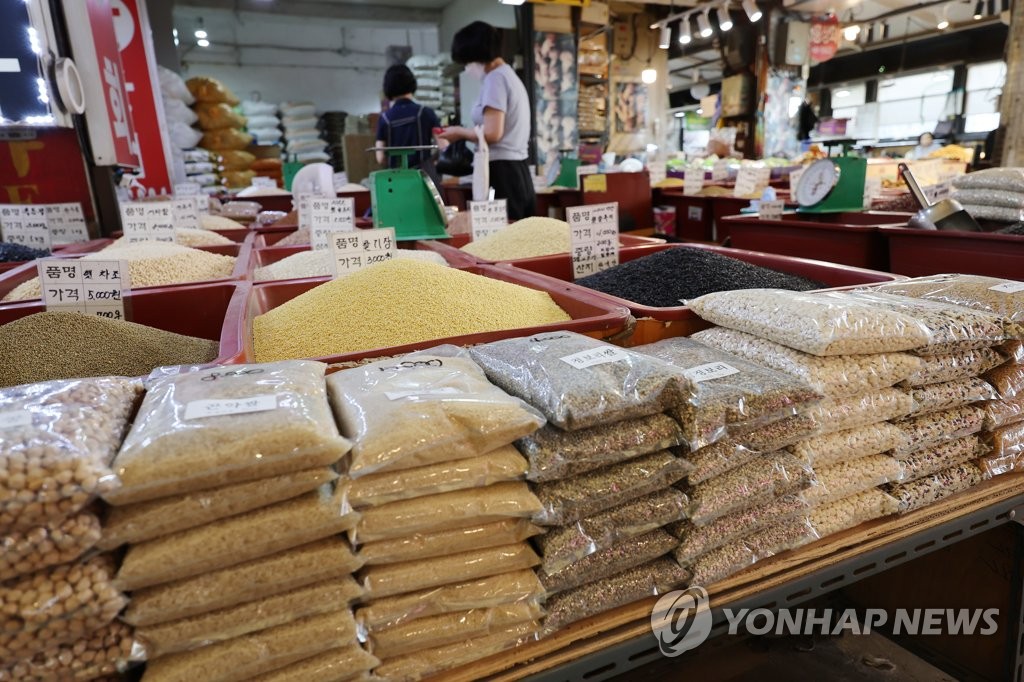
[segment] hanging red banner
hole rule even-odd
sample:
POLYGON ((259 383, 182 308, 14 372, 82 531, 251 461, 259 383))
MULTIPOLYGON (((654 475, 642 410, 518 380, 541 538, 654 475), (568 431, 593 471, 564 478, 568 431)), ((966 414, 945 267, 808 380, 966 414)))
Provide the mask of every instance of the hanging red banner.
POLYGON ((839 47, 841 38, 841 29, 838 17, 831 15, 824 18, 817 18, 811 21, 810 38, 810 57, 813 62, 825 62, 834 57, 839 47))

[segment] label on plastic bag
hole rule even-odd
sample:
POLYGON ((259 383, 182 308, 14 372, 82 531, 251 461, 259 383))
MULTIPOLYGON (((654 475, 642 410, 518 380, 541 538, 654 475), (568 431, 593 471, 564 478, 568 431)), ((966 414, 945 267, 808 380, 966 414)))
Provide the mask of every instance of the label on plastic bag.
POLYGON ((625 360, 629 359, 629 355, 622 349, 613 347, 599 348, 580 352, 559 358, 564 362, 578 369, 583 369, 598 365, 625 360))
POLYGON ((739 373, 739 370, 726 363, 720 362, 715 362, 701 365, 685 369, 683 372, 686 377, 695 383, 721 378, 739 373))
POLYGON ((33 421, 31 412, 24 410, 16 410, 12 411, 0 412, 0 430, 10 428, 31 426, 33 421))
POLYGON ((566 214, 570 229, 572 251, 571 256, 575 280, 607 269, 619 265, 619 245, 618 202, 567 208, 566 214))
POLYGON ((41 285, 42 297, 46 309, 81 313, 118 320, 126 320, 124 302, 125 294, 130 288, 129 268, 126 261, 114 260, 86 260, 51 258, 36 260, 41 285))
POLYGON ((423 397, 458 395, 462 393, 457 387, 440 387, 434 389, 401 391, 397 392, 385 392, 385 396, 392 401, 399 400, 404 398, 425 396, 423 397))
POLYGON ((1008 281, 1007 282, 991 287, 990 290, 1002 293, 1012 294, 1024 291, 1024 282, 1008 281))
POLYGON ((184 419, 188 420, 216 416, 251 413, 273 410, 277 408, 277 395, 262 395, 238 399, 224 399, 220 400, 210 399, 190 401, 186 405, 184 419))

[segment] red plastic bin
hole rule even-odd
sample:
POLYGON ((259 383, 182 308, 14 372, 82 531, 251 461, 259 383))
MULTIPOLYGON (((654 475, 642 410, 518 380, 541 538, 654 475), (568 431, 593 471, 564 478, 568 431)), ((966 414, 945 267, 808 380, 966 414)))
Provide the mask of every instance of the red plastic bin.
MULTIPOLYGON (((531 273, 498 266, 474 265, 460 269, 468 272, 546 292, 573 319, 569 322, 547 324, 524 328, 434 339, 400 346, 371 349, 316 359, 329 363, 354 362, 369 358, 399 355, 444 344, 465 346, 558 330, 569 330, 597 338, 609 339, 621 334, 631 323, 628 309, 610 303, 605 299, 586 289, 531 273)), ((245 357, 251 360, 253 356, 252 339, 253 319, 324 283, 327 278, 317 278, 264 284, 252 287, 246 315, 239 322, 239 333, 244 340, 245 357)))
MULTIPOLYGON (((223 201, 237 200, 242 201, 252 201, 258 203, 263 211, 275 211, 290 212, 292 208, 293 194, 247 197, 225 197, 223 201)), ((371 207, 371 192, 367 191, 343 192, 337 192, 336 197, 350 197, 354 199, 355 216, 361 216, 371 207)))
POLYGON ((904 226, 912 215, 907 213, 865 211, 828 214, 785 213, 780 221, 763 220, 755 216, 725 216, 722 221, 731 237, 731 247, 803 258, 812 258, 851 266, 884 271, 889 271, 889 258, 884 237, 877 229, 882 226, 904 226))
MULTIPOLYGON (((505 261, 494 261, 478 257, 460 250, 472 240, 469 235, 463 234, 453 236, 443 240, 424 240, 417 242, 417 247, 436 251, 447 258, 455 252, 463 256, 467 256, 477 263, 491 265, 498 263, 506 263, 517 264, 531 261, 536 259, 520 259, 505 261)), ((625 234, 619 234, 620 248, 664 244, 664 239, 625 234)), ((569 258, 569 253, 546 256, 539 258, 569 258)))
MULTIPOLYGON (((130 291, 124 299, 130 321, 157 329, 219 342, 218 358, 210 365, 242 362, 243 355, 242 340, 238 333, 237 320, 243 318, 251 284, 244 282, 225 282, 213 284, 184 285, 169 287, 154 287, 130 291)), ((0 326, 46 309, 39 300, 0 306, 0 326)))
POLYGON ((906 276, 921 276, 945 273, 974 274, 1018 280, 1024 277, 1024 236, 989 233, 926 230, 903 228, 883 227, 880 231, 883 238, 887 241, 891 270, 906 276))
MULTIPOLYGON (((819 261, 703 244, 663 244, 624 249, 620 251, 620 264, 670 249, 680 248, 703 249, 760 266, 822 282, 830 287, 843 287, 904 279, 898 275, 819 261)), ((593 291, 596 295, 603 297, 608 303, 627 307, 638 320, 633 332, 626 345, 640 345, 675 336, 686 336, 709 326, 687 307, 682 305, 664 308, 647 306, 599 292, 593 291)), ((529 271, 562 281, 573 281, 572 261, 566 257, 550 256, 519 263, 499 266, 529 271)))
MULTIPOLYGON (((311 250, 309 245, 299 245, 297 246, 271 247, 259 249, 253 249, 250 256, 249 277, 252 280, 255 270, 273 264, 298 253, 311 250)), ((456 250, 454 253, 448 252, 440 253, 452 267, 467 267, 477 264, 471 257, 456 250)), ((399 249, 416 249, 414 242, 403 242, 399 244, 399 249)), ((268 280, 272 281, 284 281, 282 280, 268 280)))

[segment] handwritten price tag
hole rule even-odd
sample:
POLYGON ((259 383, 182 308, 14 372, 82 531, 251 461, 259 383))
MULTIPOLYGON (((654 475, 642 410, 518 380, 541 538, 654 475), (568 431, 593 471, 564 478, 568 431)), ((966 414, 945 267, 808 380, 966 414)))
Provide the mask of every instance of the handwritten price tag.
POLYGON ((189 182, 185 183, 179 183, 174 185, 173 190, 174 195, 179 197, 200 195, 201 187, 199 183, 189 182))
POLYGON ((469 202, 472 238, 475 241, 491 235, 508 226, 507 209, 507 202, 504 198, 492 201, 469 202))
POLYGON ((124 237, 128 242, 145 241, 175 242, 175 221, 173 205, 171 201, 154 201, 150 202, 123 202, 120 207, 124 237))
POLYGON ((745 198, 760 194, 763 189, 768 186, 770 178, 770 169, 764 168, 741 168, 738 173, 737 179, 734 190, 734 196, 745 198))
POLYGON ((619 348, 610 346, 580 352, 559 358, 564 362, 578 369, 583 369, 597 365, 625 360, 629 357, 625 351, 619 348))
POLYGON ((784 208, 784 201, 761 201, 759 207, 759 211, 758 218, 764 220, 781 220, 784 208))
POLYGON ((350 232, 355 230, 354 198, 335 198, 313 197, 308 200, 309 209, 311 236, 311 245, 313 250, 332 250, 331 240, 336 232, 350 232))
POLYGON ((44 303, 47 309, 76 312, 120 320, 126 320, 124 304, 125 293, 130 289, 129 269, 126 261, 112 260, 92 260, 88 261, 69 259, 46 258, 37 261, 44 303))
POLYGON ((0 208, 0 233, 2 233, 3 241, 19 244, 36 249, 51 250, 51 239, 47 217, 47 212, 44 205, 2 204, 0 208))
POLYGON ((90 238, 81 203, 77 202, 45 204, 46 216, 52 244, 67 244, 88 241, 90 238))
POLYGON ((618 203, 609 203, 567 208, 566 213, 570 227, 572 250, 571 254, 575 279, 583 277, 619 265, 619 244, 618 203))
POLYGON ((195 197, 180 197, 171 200, 173 218, 175 226, 182 228, 200 229, 199 213, 195 197))
POLYGON ((705 171, 701 168, 699 169, 686 169, 684 172, 684 195, 698 195, 704 187, 705 175, 705 171))
POLYGON ((727 180, 729 176, 729 161, 724 159, 715 162, 712 169, 712 180, 716 182, 727 180))
POLYGON ((335 260, 335 276, 339 277, 372 265, 394 259, 397 246, 394 227, 354 232, 336 233, 332 235, 331 244, 335 260))
POLYGON ((260 412, 273 410, 277 408, 277 395, 261 395, 246 398, 217 400, 209 399, 189 401, 186 405, 184 417, 187 420, 209 417, 260 412))

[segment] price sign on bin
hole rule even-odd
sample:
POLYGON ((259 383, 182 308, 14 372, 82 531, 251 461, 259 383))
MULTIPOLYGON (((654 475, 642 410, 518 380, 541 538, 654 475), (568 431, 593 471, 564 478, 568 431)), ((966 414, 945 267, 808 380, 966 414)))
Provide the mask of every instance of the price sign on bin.
POLYGON ((475 241, 491 235, 508 226, 507 209, 507 201, 502 199, 491 201, 469 202, 472 238, 475 241))
POLYGON ((394 259, 397 248, 394 227, 348 232, 337 232, 331 235, 331 246, 333 250, 335 266, 335 277, 340 277, 366 267, 394 259))
POLYGON ((19 244, 36 249, 51 250, 51 241, 46 208, 42 205, 2 204, 0 208, 0 232, 5 242, 19 244))
POLYGON ((153 201, 151 202, 122 202, 120 206, 123 232, 126 242, 145 241, 175 242, 175 220, 173 203, 169 201, 153 201))
POLYGON ((89 241, 89 234, 81 203, 76 202, 44 204, 51 241, 54 244, 68 244, 89 241))
POLYGON ((574 280, 613 267, 619 263, 619 241, 618 202, 566 208, 567 220, 570 226, 574 280))
POLYGON ((311 245, 313 250, 332 250, 331 239, 336 232, 350 232, 355 230, 354 198, 333 198, 311 197, 308 202, 309 206, 311 236, 311 245))
POLYGON ((37 261, 43 300, 47 310, 54 310, 83 313, 118 320, 126 320, 124 303, 125 295, 130 288, 129 268, 126 261, 114 260, 83 260, 47 258, 37 261))

